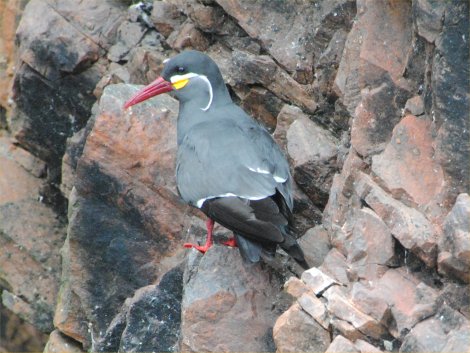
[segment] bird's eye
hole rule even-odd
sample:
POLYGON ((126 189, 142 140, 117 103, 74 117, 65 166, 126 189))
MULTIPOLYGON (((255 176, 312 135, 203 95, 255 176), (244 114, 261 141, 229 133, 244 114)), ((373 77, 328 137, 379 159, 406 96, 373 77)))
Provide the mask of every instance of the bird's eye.
POLYGON ((185 68, 183 67, 178 67, 177 70, 179 73, 183 73, 185 70, 185 68))

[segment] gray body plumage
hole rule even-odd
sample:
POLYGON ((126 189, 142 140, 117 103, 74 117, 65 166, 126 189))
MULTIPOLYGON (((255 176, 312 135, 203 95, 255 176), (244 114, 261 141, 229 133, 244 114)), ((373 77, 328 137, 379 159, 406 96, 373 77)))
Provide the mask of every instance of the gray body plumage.
POLYGON ((277 145, 267 131, 249 117, 236 105, 231 103, 220 107, 212 108, 202 114, 196 111, 191 115, 184 118, 180 117, 179 126, 183 125, 180 129, 185 132, 178 147, 177 165, 176 174, 178 188, 183 199, 194 206, 199 206, 198 201, 225 195, 237 196, 252 200, 258 200, 275 194, 277 190, 281 193, 290 209, 292 209, 293 203, 291 192, 291 179, 288 165, 284 156, 277 145), (187 130, 184 127, 185 119, 198 121, 198 113, 205 116, 187 130))
POLYGON ((190 77, 183 89, 178 89, 173 92, 180 103, 177 131, 178 147, 176 175, 178 190, 184 201, 200 209, 210 218, 233 231, 242 256, 248 261, 257 262, 263 254, 273 255, 278 244, 306 269, 307 267, 303 253, 297 243, 290 227, 291 213, 293 208, 292 181, 288 164, 284 155, 269 133, 241 109, 233 103, 217 65, 207 56, 197 51, 186 51, 171 59, 166 65, 161 76, 168 81, 172 79, 182 81, 181 77, 190 77), (186 76, 179 76, 182 72, 187 72, 186 76))

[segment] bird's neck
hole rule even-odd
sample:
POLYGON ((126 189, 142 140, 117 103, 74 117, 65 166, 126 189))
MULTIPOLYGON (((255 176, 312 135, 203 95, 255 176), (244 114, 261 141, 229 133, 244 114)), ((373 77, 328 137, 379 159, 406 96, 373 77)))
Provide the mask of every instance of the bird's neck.
POLYGON ((209 95, 207 91, 200 91, 200 94, 192 95, 191 99, 186 100, 184 99, 180 99, 177 134, 178 145, 181 143, 184 137, 191 129, 194 125, 205 122, 209 122, 212 120, 224 118, 223 114, 218 113, 219 108, 233 103, 229 93, 224 83, 223 87, 213 87, 213 96, 210 106, 209 103, 209 95))

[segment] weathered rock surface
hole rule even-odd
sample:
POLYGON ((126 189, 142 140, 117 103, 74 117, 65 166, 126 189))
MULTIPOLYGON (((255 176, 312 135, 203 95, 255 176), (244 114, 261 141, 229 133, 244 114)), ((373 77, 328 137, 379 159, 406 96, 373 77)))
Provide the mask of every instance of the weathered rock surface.
POLYGON ((338 142, 333 136, 306 117, 298 117, 289 127, 286 134, 287 142, 287 152, 292 161, 294 169, 294 179, 299 186, 306 194, 317 206, 322 207, 326 204, 328 197, 328 192, 331 186, 333 176, 337 169, 336 159, 338 142))
MULTIPOLYGON (((20 22, 14 47, 14 28, 27 1, 0 1, 0 154, 0 286, 8 330, 1 324, 1 351, 39 351, 46 342, 41 331, 51 333, 46 351, 353 351, 468 351, 470 304, 468 292, 469 244, 469 99, 468 2, 365 0, 321 0, 310 2, 203 0, 172 0, 147 2, 127 7, 127 1, 29 0, 20 22), (272 263, 250 266, 242 262, 236 249, 216 246, 204 256, 180 248, 182 241, 206 236, 201 215, 181 204, 174 182, 176 102, 165 95, 122 113, 122 104, 137 88, 125 84, 148 84, 160 74, 165 59, 184 49, 205 50, 218 64, 235 101, 274 134, 290 161, 295 181, 294 226, 312 269, 291 278, 294 269, 280 252, 272 263), (21 324, 20 316, 36 328, 21 324)), ((229 236, 227 230, 217 227, 216 242, 229 236)))
POLYGON ((460 194, 458 197, 454 206, 447 216, 444 223, 444 235, 441 239, 439 245, 438 267, 440 272, 469 283, 470 279, 468 269, 470 266, 470 198, 468 194, 460 194))
POLYGON ((252 351, 274 351, 272 333, 275 320, 280 313, 280 309, 276 307, 276 300, 281 300, 282 296, 280 290, 281 284, 276 276, 271 273, 269 269, 257 264, 245 264, 239 255, 237 249, 216 246, 210 250, 203 256, 193 250, 188 259, 188 266, 185 270, 185 284, 182 304, 181 347, 182 351, 207 351, 211 352, 247 350, 252 351))
POLYGON ((299 304, 295 304, 281 315, 276 322, 273 331, 274 340, 277 348, 277 352, 315 352, 324 351, 330 343, 330 339, 328 331, 302 310, 299 304))
POLYGON ((468 320, 465 320, 462 315, 443 305, 435 317, 419 322, 409 333, 405 338, 403 344, 400 349, 400 352, 414 352, 418 351, 441 352, 463 352, 468 351, 470 344, 468 338, 470 334, 470 326, 468 320))
POLYGON ((162 106, 157 104, 151 114, 140 117, 141 107, 128 112, 126 116, 121 115, 121 104, 136 90, 122 84, 106 88, 101 98, 97 116, 77 165, 76 191, 70 196, 68 237, 63 251, 64 255, 63 286, 54 322, 61 331, 81 342, 86 347, 91 347, 92 340, 100 340, 125 299, 133 294, 135 290, 154 281, 175 264, 182 249, 175 246, 181 242, 181 235, 185 226, 183 216, 185 208, 177 203, 174 182, 171 177, 176 145, 175 115, 176 105, 170 97, 161 97, 162 106), (125 142, 131 135, 138 143, 130 146, 125 142), (144 201, 146 194, 153 194, 151 202, 144 201), (132 155, 127 153, 130 148, 134 148, 132 155), (83 252, 87 254, 86 259, 82 257, 83 252))
POLYGON ((81 348, 77 343, 77 342, 64 335, 57 330, 54 330, 50 335, 46 345, 44 348, 44 353, 60 353, 64 352, 77 353, 84 352, 81 348))
POLYGON ((412 115, 409 115, 404 118, 395 126, 392 137, 390 142, 382 153, 372 158, 372 172, 382 180, 385 188, 391 192, 394 197, 398 199, 402 198, 406 201, 419 205, 426 205, 437 196, 442 189, 444 182, 444 176, 441 166, 435 161, 430 128, 431 122, 423 119, 420 119, 412 115))
POLYGON ((103 338, 94 342, 93 350, 99 352, 137 352, 154 350, 163 352, 170 351, 178 351, 177 346, 180 335, 181 307, 183 280, 183 271, 182 266, 178 266, 166 273, 161 279, 158 285, 147 286, 139 289, 132 298, 127 299, 121 311, 113 320, 103 338))
POLYGON ((41 202, 40 190, 43 186, 44 182, 32 173, 42 170, 42 164, 33 156, 24 150, 14 145, 9 138, 0 137, 0 242, 2 250, 0 254, 0 281, 2 289, 2 305, 23 319, 31 323, 44 332, 52 329, 51 320, 53 315, 59 287, 60 269, 60 260, 59 249, 64 239, 65 229, 62 220, 49 208, 41 202))

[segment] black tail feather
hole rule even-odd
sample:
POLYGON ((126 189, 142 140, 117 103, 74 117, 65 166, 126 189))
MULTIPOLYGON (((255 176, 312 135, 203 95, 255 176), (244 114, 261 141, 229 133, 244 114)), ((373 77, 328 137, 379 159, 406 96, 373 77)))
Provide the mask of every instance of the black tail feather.
POLYGON ((303 251, 299 245, 294 237, 290 234, 289 229, 284 235, 285 237, 285 241, 280 244, 281 248, 287 252, 300 266, 306 270, 312 267, 306 262, 305 257, 303 251))

